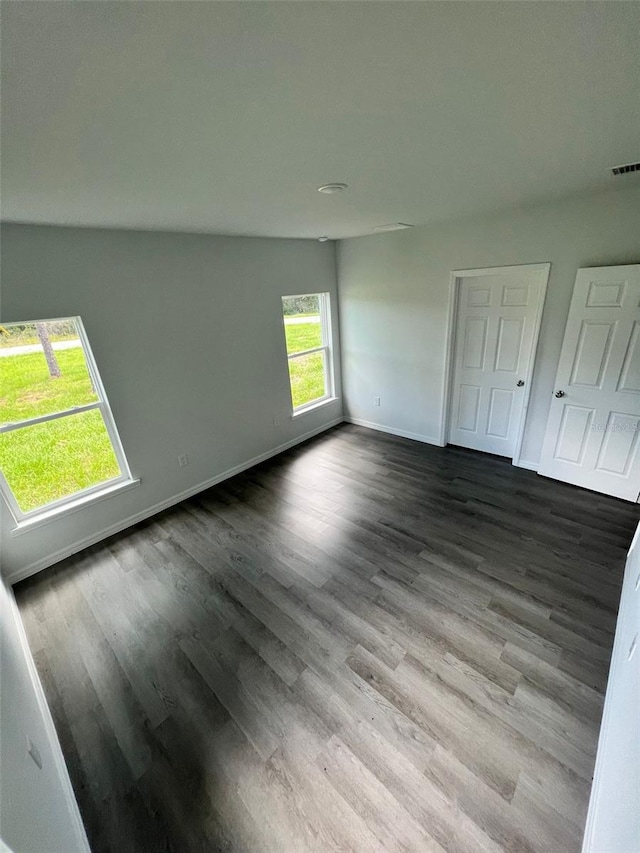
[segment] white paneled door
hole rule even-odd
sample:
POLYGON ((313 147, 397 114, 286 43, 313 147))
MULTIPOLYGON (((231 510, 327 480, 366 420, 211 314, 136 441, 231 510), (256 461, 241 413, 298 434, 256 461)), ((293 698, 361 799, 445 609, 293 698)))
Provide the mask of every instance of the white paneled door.
POLYGON ((457 312, 455 324, 455 344, 448 439, 449 443, 512 458, 516 455, 521 436, 540 315, 548 273, 548 264, 456 273, 457 293, 457 312))
POLYGON ((539 470, 540 474, 635 502, 640 492, 640 300, 640 265, 623 266, 580 269, 577 276, 559 364, 539 470))

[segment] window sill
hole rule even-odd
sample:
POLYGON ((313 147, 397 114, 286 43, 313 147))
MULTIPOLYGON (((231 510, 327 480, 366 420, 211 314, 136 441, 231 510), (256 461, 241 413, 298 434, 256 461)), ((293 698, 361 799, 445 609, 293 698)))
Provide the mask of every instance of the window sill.
POLYGON ((81 496, 62 505, 49 510, 45 510, 18 522, 11 531, 11 535, 15 536, 27 533, 34 529, 60 519, 65 516, 127 490, 137 487, 140 483, 140 479, 131 479, 108 486, 101 490, 87 495, 81 496))
POLYGON ((332 396, 333 397, 326 398, 310 404, 293 412, 291 416, 294 419, 330 404, 337 402, 339 398, 332 396))

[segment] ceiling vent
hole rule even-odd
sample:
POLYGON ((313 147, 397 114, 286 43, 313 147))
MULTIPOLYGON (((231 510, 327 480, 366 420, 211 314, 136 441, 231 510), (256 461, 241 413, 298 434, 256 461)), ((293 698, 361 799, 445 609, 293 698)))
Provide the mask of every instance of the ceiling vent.
POLYGON ((613 167, 612 166, 611 171, 614 176, 620 176, 636 172, 640 172, 640 162, 629 164, 613 167))

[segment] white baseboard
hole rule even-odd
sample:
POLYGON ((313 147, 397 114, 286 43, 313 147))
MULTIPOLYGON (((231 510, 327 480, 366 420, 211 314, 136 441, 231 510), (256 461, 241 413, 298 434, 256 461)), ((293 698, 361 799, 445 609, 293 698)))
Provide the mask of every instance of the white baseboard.
POLYGON ((15 624, 19 643, 28 669, 29 677, 49 744, 62 791, 68 807, 77 841, 77 850, 91 853, 85 830, 55 727, 39 676, 33 659, 24 627, 13 591, 9 586, 7 592, 11 614, 15 624))
POLYGON ((389 434, 414 440, 431 445, 442 446, 440 440, 436 438, 423 435, 372 422, 357 418, 347 417, 342 418, 345 422, 364 427, 389 434))
POLYGON ((162 511, 171 507, 190 497, 234 476, 311 438, 343 422, 343 418, 339 417, 317 428, 280 445, 200 483, 180 493, 162 501, 101 530, 93 533, 29 565, 7 575, 5 579, 9 585, 13 585, 84 549, 155 515, 162 511))
MULTIPOLYGON (((386 433, 406 438, 441 447, 446 446, 439 438, 431 437, 364 420, 345 416, 343 419, 345 422, 386 433)), ((513 462, 514 466, 537 472, 539 463, 523 460, 517 462, 513 462)))
POLYGON ((537 473, 539 465, 539 463, 535 463, 530 461, 524 460, 520 460, 517 462, 512 462, 515 467, 525 468, 523 469, 531 470, 537 473))

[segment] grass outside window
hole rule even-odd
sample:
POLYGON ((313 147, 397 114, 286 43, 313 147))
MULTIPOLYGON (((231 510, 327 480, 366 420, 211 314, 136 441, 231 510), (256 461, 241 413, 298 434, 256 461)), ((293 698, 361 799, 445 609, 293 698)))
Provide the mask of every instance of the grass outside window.
POLYGON ((100 410, 91 410, 0 435, 0 466, 21 510, 25 513, 96 485, 119 477, 121 472, 100 410))
POLYGON ((329 318, 329 294, 311 294, 302 296, 283 297, 282 301, 292 403, 294 414, 315 402, 322 401, 332 395, 332 379, 329 318))
POLYGON ((17 520, 101 485, 113 484, 130 478, 124 455, 118 443, 114 425, 109 429, 106 420, 112 418, 95 367, 91 371, 88 365, 91 355, 86 346, 79 318, 38 323, 45 342, 35 334, 36 323, 0 327, 0 466, 5 494, 17 520), (54 334, 61 328, 64 333, 54 334))

